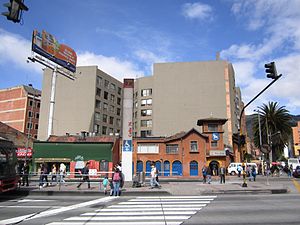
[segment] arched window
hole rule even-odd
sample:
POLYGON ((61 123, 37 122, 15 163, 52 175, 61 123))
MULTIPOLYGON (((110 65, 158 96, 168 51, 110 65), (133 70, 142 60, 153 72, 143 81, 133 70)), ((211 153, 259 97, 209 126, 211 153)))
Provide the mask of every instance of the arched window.
POLYGON ((163 172, 165 177, 166 176, 170 176, 170 162, 168 161, 164 161, 163 165, 164 164, 163 172))
POLYGON ((173 162, 172 167, 172 176, 182 176, 182 163, 179 161, 177 160, 173 162))
POLYGON ((136 172, 138 173, 143 171, 143 162, 139 160, 137 162, 136 172))
POLYGON ((190 176, 198 176, 198 163, 195 161, 191 161, 190 164, 190 176))
POLYGON ((150 176, 151 174, 151 161, 147 161, 146 164, 146 176, 150 176))

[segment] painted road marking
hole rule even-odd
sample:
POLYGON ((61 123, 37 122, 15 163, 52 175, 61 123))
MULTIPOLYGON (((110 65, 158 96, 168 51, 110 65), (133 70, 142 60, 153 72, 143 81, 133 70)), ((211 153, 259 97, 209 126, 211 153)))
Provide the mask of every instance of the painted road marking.
POLYGON ((38 214, 29 214, 22 216, 17 217, 4 220, 0 221, 0 224, 10 224, 17 223, 20 221, 24 221, 39 218, 53 215, 72 210, 79 208, 104 202, 108 202, 111 201, 117 197, 106 197, 104 198, 98 199, 90 201, 77 204, 69 206, 63 207, 56 209, 52 209, 45 211, 42 212, 38 214))
POLYGON ((103 209, 97 209, 91 212, 84 213, 79 216, 70 217, 65 219, 63 221, 50 223, 47 225, 125 225, 177 225, 181 224, 186 220, 187 220, 216 198, 218 196, 205 196, 201 197, 197 196, 171 196, 169 197, 139 197, 115 204, 103 209))
POLYGON ((300 193, 300 184, 294 179, 293 178, 293 182, 295 186, 299 193, 300 193))

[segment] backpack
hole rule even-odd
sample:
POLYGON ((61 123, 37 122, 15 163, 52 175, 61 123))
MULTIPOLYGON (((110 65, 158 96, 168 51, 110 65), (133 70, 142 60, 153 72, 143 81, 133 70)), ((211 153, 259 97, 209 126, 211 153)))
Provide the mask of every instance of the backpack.
POLYGON ((108 179, 104 179, 103 182, 103 186, 105 186, 105 188, 108 184, 108 179))
POLYGON ((120 178, 120 173, 119 172, 115 172, 113 176, 113 181, 120 181, 121 177, 120 178))

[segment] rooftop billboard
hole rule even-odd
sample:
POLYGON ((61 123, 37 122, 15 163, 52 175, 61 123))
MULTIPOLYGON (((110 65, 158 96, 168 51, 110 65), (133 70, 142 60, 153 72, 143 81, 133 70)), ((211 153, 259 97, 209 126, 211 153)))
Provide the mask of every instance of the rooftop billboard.
POLYGON ((74 73, 76 70, 77 57, 76 53, 73 49, 68 46, 63 44, 59 44, 58 42, 53 35, 50 34, 43 30, 42 33, 41 33, 36 30, 33 31, 32 46, 32 51, 36 53, 69 70, 74 73))

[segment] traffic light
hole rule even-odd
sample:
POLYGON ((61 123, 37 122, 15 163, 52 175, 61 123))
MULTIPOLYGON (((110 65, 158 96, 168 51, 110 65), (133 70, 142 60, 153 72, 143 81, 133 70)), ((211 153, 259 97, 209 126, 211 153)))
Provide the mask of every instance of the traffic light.
POLYGON ((23 10, 27 11, 28 9, 26 5, 24 5, 23 0, 10 0, 10 2, 3 4, 3 6, 8 8, 8 12, 3 12, 2 15, 6 16, 8 20, 11 20, 16 23, 19 23, 21 19, 21 17, 20 15, 22 10, 23 10))
POLYGON ((265 64, 265 68, 266 68, 265 72, 267 73, 267 77, 269 78, 276 79, 278 78, 277 72, 275 64, 275 62, 270 62, 272 63, 265 64))

